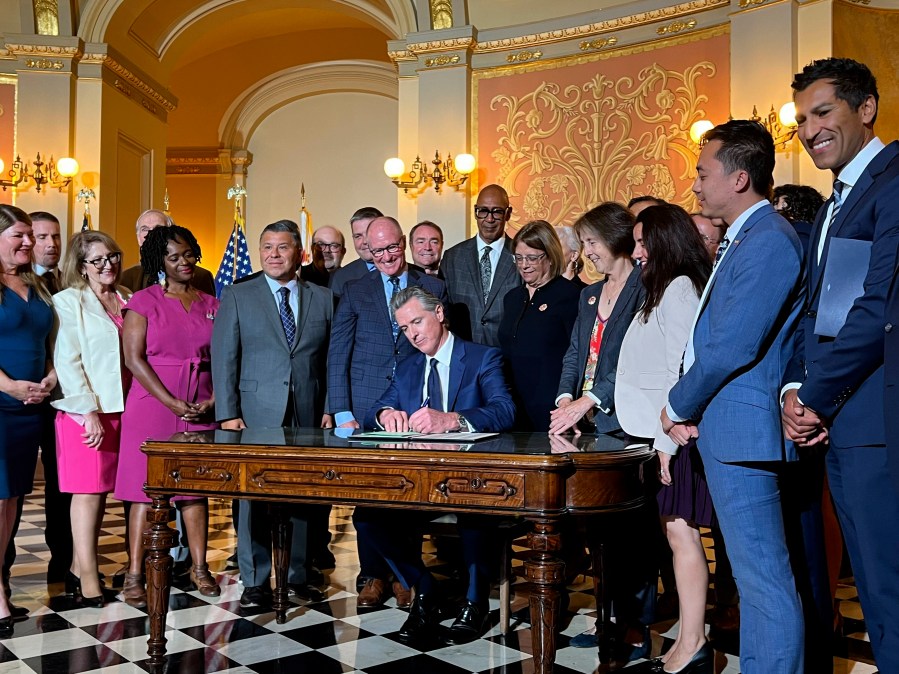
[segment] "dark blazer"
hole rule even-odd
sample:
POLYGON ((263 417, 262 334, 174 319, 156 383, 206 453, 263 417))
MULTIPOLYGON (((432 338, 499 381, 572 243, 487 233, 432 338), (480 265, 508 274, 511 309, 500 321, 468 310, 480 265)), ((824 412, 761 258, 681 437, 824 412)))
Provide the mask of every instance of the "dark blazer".
MULTIPOLYGON (((139 264, 123 270, 119 284, 134 292, 144 289, 150 285, 150 279, 144 272, 139 264)), ((195 288, 216 298, 216 289, 213 274, 200 266, 196 266, 194 277, 192 284, 195 288)))
MULTIPOLYGON (((396 365, 411 354, 418 352, 401 333, 395 342, 381 274, 377 269, 363 277, 347 284, 336 311, 328 356, 328 377, 329 411, 333 413, 351 411, 356 420, 361 422, 373 404, 389 386, 396 365)), ((408 271, 408 286, 421 286, 445 303, 446 299, 445 287, 442 281, 410 267, 408 271)))
POLYGON ((884 324, 884 408, 892 413, 885 414, 885 427, 890 471, 894 487, 899 495, 899 412, 899 363, 899 269, 896 269, 887 302, 884 324))
POLYGON ((503 308, 502 299, 508 291, 523 283, 514 264, 512 256, 512 239, 504 236, 504 248, 496 267, 489 295, 485 304, 480 276, 480 263, 477 246, 477 235, 450 248, 443 256, 440 269, 445 279, 450 306, 450 325, 455 334, 474 342, 494 346, 500 346, 498 335, 503 308))
POLYGON ((830 200, 821 209, 816 220, 806 259, 808 271, 807 304, 796 336, 796 351, 785 378, 785 382, 800 382, 799 399, 831 422, 831 441, 840 447, 879 445, 885 444, 883 394, 884 318, 887 296, 898 263, 899 237, 899 143, 894 141, 881 151, 870 163, 850 192, 828 233, 820 265, 816 254, 822 225, 830 200), (829 242, 834 236, 873 242, 869 267, 864 286, 864 294, 856 300, 836 338, 818 337, 814 332, 823 274, 829 250, 829 242))
POLYGON ((693 329, 694 363, 670 390, 667 400, 678 417, 699 422, 699 446, 704 455, 708 453, 721 462, 795 460, 797 456, 793 444, 785 441, 780 419, 779 392, 782 374, 793 352, 792 338, 802 301, 802 250, 798 237, 790 224, 766 203, 750 215, 718 266, 693 329))
POLYGON ((306 265, 302 265, 300 269, 300 278, 311 283, 324 287, 329 287, 333 275, 326 270, 322 271, 315 267, 314 264, 311 263, 306 265))
POLYGON ((545 431, 549 429, 550 413, 555 407, 556 394, 561 376, 563 360, 571 340, 572 331, 577 319, 581 288, 560 275, 537 289, 531 298, 525 285, 512 289, 505 295, 503 315, 499 330, 499 337, 507 366, 508 380, 511 384, 518 414, 515 426, 520 431, 545 431))
MULTIPOLYGON (((627 279, 604 329, 592 392, 610 412, 605 415, 598 410, 594 418, 599 434, 621 430, 614 407, 614 388, 619 353, 623 339, 634 316, 643 303, 646 294, 641 279, 641 270, 636 266, 627 279)), ((570 344, 563 360, 562 372, 557 395, 570 394, 576 399, 581 396, 590 341, 597 314, 597 306, 605 280, 589 285, 581 292, 577 322, 571 334, 570 344)))
MULTIPOLYGON (((502 356, 498 349, 475 344, 456 337, 454 341, 450 366, 450 379, 447 392, 448 411, 457 412, 466 418, 478 432, 498 432, 511 429, 514 421, 515 407, 502 371, 502 356)), ((418 352, 400 363, 388 389, 372 406, 365 418, 365 428, 377 428, 376 416, 378 411, 387 407, 404 411, 411 415, 421 406, 426 362, 424 353, 418 352)))
POLYGON ((260 276, 224 288, 215 320, 212 343, 212 371, 216 418, 220 421, 241 417, 248 427, 281 427, 286 415, 288 400, 293 400, 295 416, 300 426, 318 428, 326 407, 326 374, 327 352, 333 314, 333 300, 329 290, 301 280, 297 281, 299 314, 296 339, 292 347, 288 346, 276 303, 264 276, 260 276))
POLYGON ((342 267, 335 272, 331 278, 330 288, 335 297, 338 298, 342 296, 344 287, 348 282, 358 279, 370 273, 366 262, 359 258, 342 267))

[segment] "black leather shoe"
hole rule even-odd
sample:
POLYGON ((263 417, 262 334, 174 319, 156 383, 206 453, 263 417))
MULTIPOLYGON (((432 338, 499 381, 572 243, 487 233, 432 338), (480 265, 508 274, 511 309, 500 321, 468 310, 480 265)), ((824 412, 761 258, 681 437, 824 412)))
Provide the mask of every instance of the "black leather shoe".
POLYGON ((489 618, 489 607, 485 604, 477 604, 467 600, 465 605, 449 629, 449 640, 457 644, 470 642, 480 637, 486 630, 489 618))
POLYGON ((0 637, 6 638, 12 636, 14 631, 13 624, 13 620, 12 616, 11 616, 0 619, 0 637))
POLYGON ((29 611, 27 608, 14 605, 10 604, 11 617, 17 620, 27 618, 29 611))
POLYGON ((657 671, 663 674, 714 674, 714 651, 710 642, 706 641, 704 645, 697 651, 689 662, 683 667, 675 672, 668 672, 661 663, 657 671))
POLYGON ((239 601, 241 607, 257 607, 270 608, 272 604, 272 594, 271 589, 265 586, 251 586, 245 587, 239 601))
POLYGON ((429 637, 433 637, 439 622, 439 604, 434 592, 416 594, 409 611, 409 616, 397 634, 398 640, 404 643, 420 642, 429 637))
POLYGON ((324 601, 325 597, 324 593, 314 586, 310 584, 297 584, 291 583, 287 585, 289 594, 305 601, 315 603, 324 601))

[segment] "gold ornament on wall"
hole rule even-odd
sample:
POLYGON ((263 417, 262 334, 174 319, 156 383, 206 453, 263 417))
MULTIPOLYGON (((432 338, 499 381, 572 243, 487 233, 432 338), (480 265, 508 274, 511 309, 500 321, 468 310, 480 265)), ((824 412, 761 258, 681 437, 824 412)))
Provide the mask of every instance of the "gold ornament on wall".
POLYGON ((34 0, 33 4, 37 34, 42 35, 59 35, 58 6, 58 0, 34 0))
POLYGON ((535 90, 522 96, 498 95, 489 102, 492 110, 506 109, 505 120, 496 126, 498 147, 491 153, 499 168, 498 182, 514 196, 524 195, 518 223, 540 218, 558 224, 571 224, 574 218, 602 201, 627 201, 635 195, 651 194, 673 202, 692 203, 691 183, 698 147, 688 136, 691 124, 705 115, 703 106, 709 98, 699 92, 698 81, 714 77, 718 69, 710 62, 702 61, 679 72, 667 70, 656 62, 640 71, 636 77, 622 77, 615 81, 599 73, 583 84, 560 87, 557 83, 543 81, 535 90))
POLYGON ((432 29, 435 30, 451 28, 453 24, 453 12, 451 0, 429 0, 432 29))

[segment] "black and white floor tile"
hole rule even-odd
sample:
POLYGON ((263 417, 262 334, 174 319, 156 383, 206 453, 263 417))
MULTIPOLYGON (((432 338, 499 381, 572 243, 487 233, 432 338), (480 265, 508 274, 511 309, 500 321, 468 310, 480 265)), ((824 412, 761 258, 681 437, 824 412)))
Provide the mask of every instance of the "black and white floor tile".
MULTIPOLYGON (((497 629, 498 599, 490 599, 494 626, 482 639, 459 647, 436 644, 422 651, 397 642, 396 635, 406 616, 390 599, 382 609, 365 611, 356 609, 355 582, 358 566, 355 551, 355 537, 348 508, 334 507, 331 519, 332 545, 338 568, 327 572, 327 601, 311 605, 296 604, 289 612, 287 624, 277 625, 272 611, 239 608, 241 588, 236 571, 225 571, 225 562, 235 546, 228 501, 211 501, 208 562, 223 590, 220 597, 206 598, 185 588, 173 589, 167 622, 168 674, 198 674, 206 671, 224 674, 335 673, 378 674, 527 674, 534 671, 528 623, 517 623, 504 638, 497 629)), ((0 640, 0 674, 75 674, 79 673, 138 674, 148 671, 146 647, 149 626, 146 613, 115 600, 101 609, 83 608, 62 593, 62 585, 47 587, 45 574, 48 557, 43 538, 45 517, 42 493, 38 490, 27 500, 16 544, 19 557, 12 571, 13 602, 30 610, 29 619, 15 624, 14 636, 0 640)), ((591 579, 580 576, 570 588, 571 604, 558 645, 555 671, 559 674, 588 674, 611 671, 599 663, 596 650, 568 647, 568 640, 593 624, 595 613, 591 579)), ((833 669, 841 674, 867 674, 875 671, 855 590, 850 581, 841 585, 838 593, 844 633, 833 669)), ((124 562, 124 521, 121 503, 110 501, 101 538, 101 570, 109 576, 124 562)), ((653 655, 660 653, 676 636, 677 625, 670 621, 653 625, 653 655)), ((715 666, 717 674, 738 674, 739 663, 734 646, 719 648, 715 666)), ((518 582, 513 610, 527 605, 526 586, 518 582)), ((429 554, 431 563, 441 570, 433 554, 429 554)), ((516 548, 519 558, 526 551, 516 548)))

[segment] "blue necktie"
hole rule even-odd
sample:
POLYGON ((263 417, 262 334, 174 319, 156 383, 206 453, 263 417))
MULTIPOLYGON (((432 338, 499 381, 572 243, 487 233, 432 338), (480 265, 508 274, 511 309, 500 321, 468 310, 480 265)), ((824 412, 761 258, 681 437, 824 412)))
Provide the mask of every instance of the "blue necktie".
POLYGON ((290 306, 289 301, 290 289, 286 287, 281 287, 278 291, 280 295, 279 306, 279 312, 282 324, 285 334, 288 346, 292 348, 296 335, 296 325, 293 312, 290 306))
MULTIPOLYGON (((391 297, 391 302, 400 290, 399 285, 400 282, 398 277, 393 276, 388 279, 393 286, 391 297)), ((388 309, 391 316, 393 338, 395 342, 399 332, 399 327, 391 310, 389 302, 388 309)))
POLYGON ((729 237, 725 236, 721 241, 717 250, 713 267, 717 265, 723 256, 728 247, 730 243, 729 237))
POLYGON ((444 411, 443 400, 443 395, 441 382, 437 367, 438 365, 436 358, 431 358, 431 364, 427 387, 428 399, 429 403, 428 407, 438 411, 444 411))

